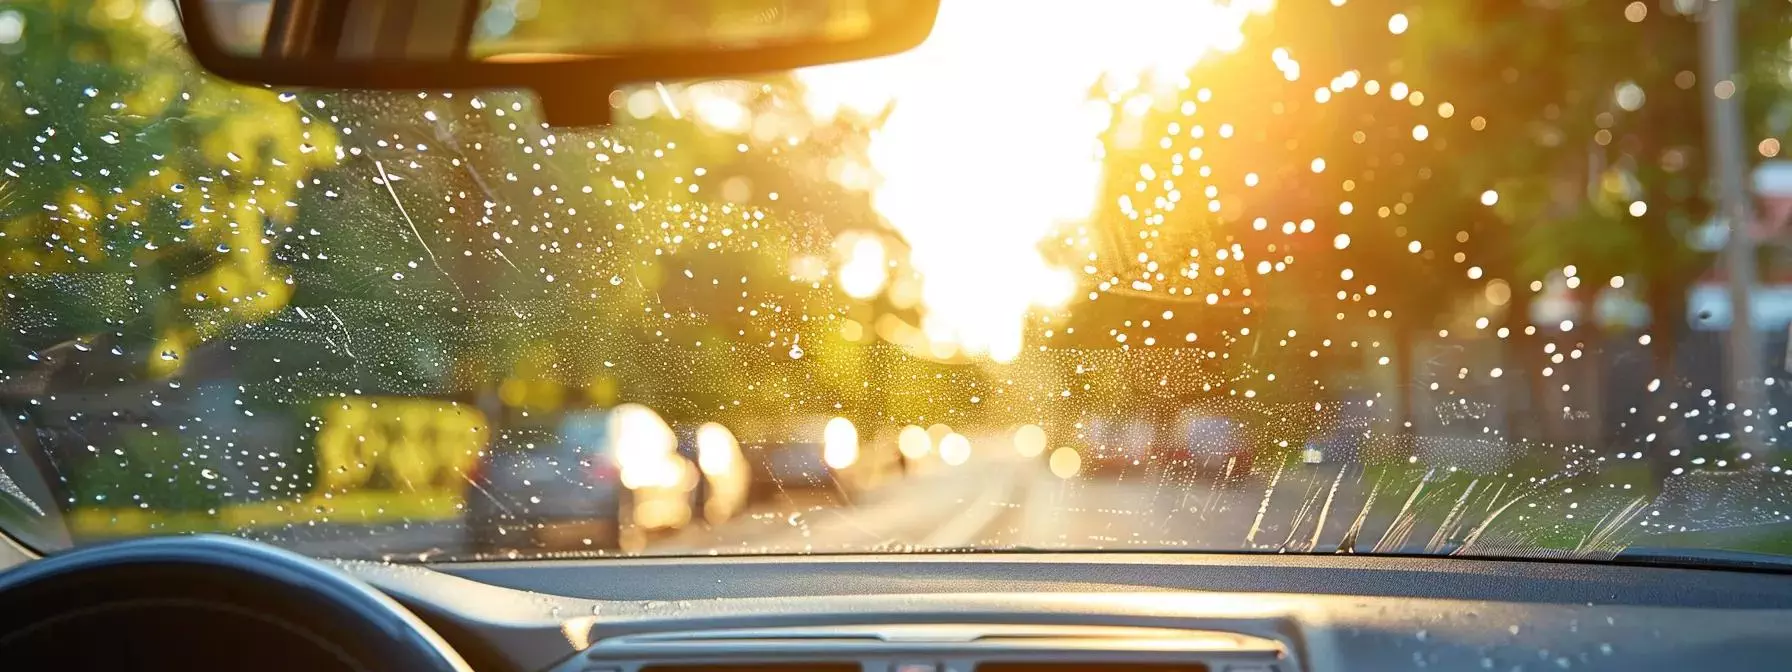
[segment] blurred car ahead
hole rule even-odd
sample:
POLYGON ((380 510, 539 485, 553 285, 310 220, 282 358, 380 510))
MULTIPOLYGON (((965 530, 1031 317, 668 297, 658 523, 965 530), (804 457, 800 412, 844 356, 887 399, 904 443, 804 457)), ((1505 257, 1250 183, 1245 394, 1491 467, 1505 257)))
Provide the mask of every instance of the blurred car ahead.
POLYGON ((466 524, 474 547, 486 551, 509 547, 542 550, 612 549, 636 547, 651 532, 681 528, 693 518, 698 468, 677 452, 677 439, 670 427, 652 410, 636 404, 624 404, 608 410, 571 413, 562 420, 556 433, 540 435, 536 441, 515 441, 494 446, 482 456, 468 487, 466 524))
POLYGON ((1121 470, 1141 465, 1151 458, 1151 451, 1158 432, 1149 421, 1141 419, 1115 419, 1099 417, 1090 422, 1086 431, 1087 448, 1081 451, 1083 470, 1097 472, 1121 470))
POLYGON ((752 491, 754 500, 771 497, 781 492, 837 492, 849 496, 863 493, 887 480, 900 477, 903 472, 903 458, 895 441, 862 442, 856 426, 845 417, 803 416, 781 422, 765 423, 750 430, 752 438, 741 444, 752 472, 752 491))
POLYGON ((1240 420, 1187 409, 1178 415, 1176 423, 1177 437, 1183 452, 1175 457, 1190 462, 1192 466, 1204 472, 1211 468, 1217 468, 1222 480, 1229 481, 1240 479, 1250 474, 1255 459, 1246 425, 1240 420))
MULTIPOLYGON (((1304 445, 1302 452, 1302 461, 1308 464, 1335 463, 1345 464, 1356 463, 1364 459, 1365 450, 1369 440, 1371 421, 1367 414, 1359 412, 1346 412, 1335 424, 1309 439, 1304 445)), ((1347 410, 1354 407, 1346 404, 1347 410)))
POLYGON ((711 524, 722 523, 739 514, 749 502, 752 483, 752 471, 747 459, 733 433, 719 423, 709 422, 693 428, 681 428, 679 436, 679 454, 697 465, 700 478, 697 482, 692 500, 695 510, 702 519, 711 524))

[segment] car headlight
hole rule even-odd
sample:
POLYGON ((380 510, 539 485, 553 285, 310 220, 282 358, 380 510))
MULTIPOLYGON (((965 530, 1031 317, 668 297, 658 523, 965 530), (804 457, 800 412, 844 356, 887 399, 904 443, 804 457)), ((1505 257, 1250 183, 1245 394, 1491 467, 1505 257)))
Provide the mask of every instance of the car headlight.
POLYGON ((632 489, 676 486, 680 479, 676 449, 676 436, 660 416, 649 408, 636 404, 624 404, 614 408, 611 426, 615 460, 620 472, 620 479, 625 487, 632 489))
POLYGON ((857 431, 852 422, 845 418, 837 417, 828 421, 824 430, 823 459, 827 466, 834 469, 844 469, 855 463, 859 456, 860 451, 857 431))

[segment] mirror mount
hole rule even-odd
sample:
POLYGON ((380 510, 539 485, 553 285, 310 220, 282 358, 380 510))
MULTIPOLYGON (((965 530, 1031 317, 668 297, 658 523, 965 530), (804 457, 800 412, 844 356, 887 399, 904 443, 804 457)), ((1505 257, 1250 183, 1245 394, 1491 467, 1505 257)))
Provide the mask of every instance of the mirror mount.
POLYGON ((611 103, 609 94, 616 88, 617 84, 599 85, 592 82, 577 86, 542 86, 530 87, 536 94, 539 100, 543 121, 552 127, 573 127, 609 125, 613 120, 614 109, 611 103))
MULTIPOLYGON (((612 55, 568 54, 508 54, 477 59, 470 48, 482 0, 179 0, 179 9, 189 48, 203 67, 229 80, 272 87, 428 91, 527 89, 539 95, 545 120, 552 126, 602 125, 612 120, 610 94, 619 85, 639 82, 734 77, 885 56, 914 48, 931 33, 940 0, 864 0, 891 8, 874 27, 851 39, 791 41, 762 45, 702 44, 634 50, 612 55), (266 29, 249 48, 229 48, 220 22, 224 5, 249 2, 267 6, 266 29)), ((838 0, 786 0, 786 4, 820 3, 819 8, 838 0)))

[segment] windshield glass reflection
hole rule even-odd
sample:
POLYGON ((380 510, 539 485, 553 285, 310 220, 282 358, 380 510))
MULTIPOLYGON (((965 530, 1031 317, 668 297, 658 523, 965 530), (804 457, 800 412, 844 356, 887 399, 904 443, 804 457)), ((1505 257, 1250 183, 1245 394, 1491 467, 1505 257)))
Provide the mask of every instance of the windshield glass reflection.
POLYGON ((548 128, 526 92, 296 92, 240 87, 203 75, 182 53, 170 3, 99 0, 0 7, 0 50, 16 72, 0 93, 0 410, 0 523, 43 548, 134 535, 218 531, 264 539, 316 555, 400 559, 1033 549, 1134 549, 1517 555, 1605 559, 1634 546, 1792 551, 1784 438, 1792 285, 1785 256, 1792 170, 1779 156, 1787 126, 1789 26, 1779 5, 1745 4, 1732 42, 1740 72, 1712 74, 1687 3, 1465 5, 1445 2, 1120 2, 1042 13, 1025 3, 947 1, 931 41, 902 56, 738 81, 643 83, 609 97, 621 123, 602 129, 548 128), (1724 186, 1747 197, 1740 227, 1722 216, 1724 186))

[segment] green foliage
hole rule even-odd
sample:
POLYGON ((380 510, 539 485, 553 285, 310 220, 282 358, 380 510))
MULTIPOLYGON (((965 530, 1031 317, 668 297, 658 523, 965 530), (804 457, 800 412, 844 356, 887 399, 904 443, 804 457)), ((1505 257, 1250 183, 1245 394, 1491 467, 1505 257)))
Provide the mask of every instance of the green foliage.
POLYGON ((59 316, 54 325, 10 342, 2 362, 69 340, 108 340, 155 373, 174 368, 159 354, 178 351, 279 311, 290 292, 283 272, 272 263, 265 227, 296 216, 291 203, 307 174, 334 163, 334 133, 311 125, 270 91, 242 88, 200 74, 181 51, 168 14, 146 15, 156 6, 127 0, 69 1, 59 0, 8 6, 23 19, 24 32, 7 59, 7 86, 0 88, 0 151, 12 158, 0 197, 0 288, 11 294, 0 300, 0 323, 30 325, 47 313, 59 316), (45 311, 43 305, 92 306, 85 312, 45 311), (27 287, 40 303, 22 299, 14 290, 27 287), (82 276, 104 278, 103 282, 80 282, 82 276))
POLYGON ((82 461, 69 481, 71 496, 79 505, 103 507, 134 507, 166 512, 179 511, 202 511, 214 508, 224 501, 220 480, 215 473, 208 475, 198 473, 203 469, 190 461, 180 438, 166 431, 144 429, 124 433, 115 446, 109 446, 106 453, 82 461))

